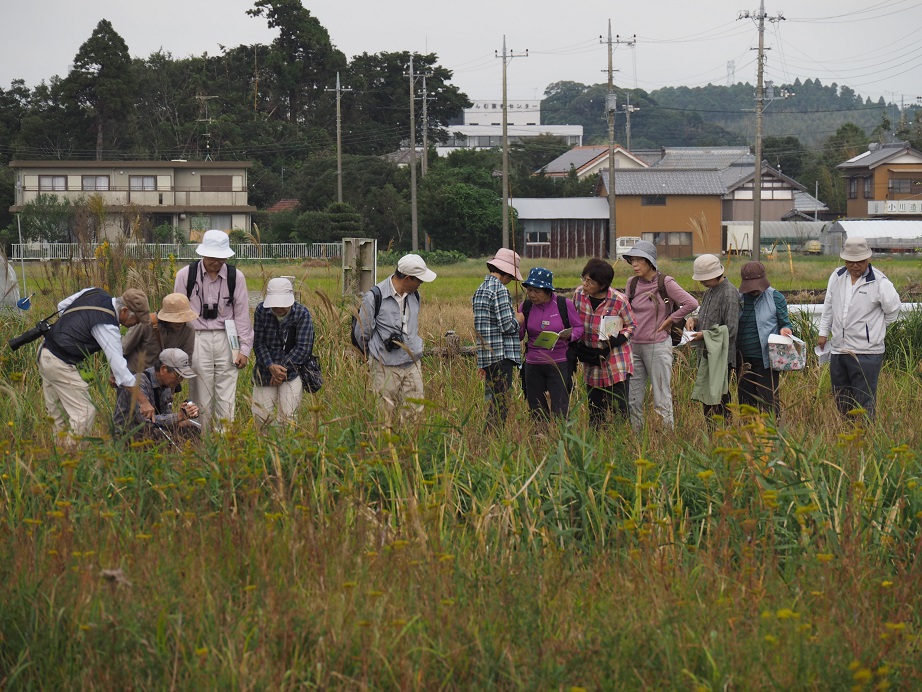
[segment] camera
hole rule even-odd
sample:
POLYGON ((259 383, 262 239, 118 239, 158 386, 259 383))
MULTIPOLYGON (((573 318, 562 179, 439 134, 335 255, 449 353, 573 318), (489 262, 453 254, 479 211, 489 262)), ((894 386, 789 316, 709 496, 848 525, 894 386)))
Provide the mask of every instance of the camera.
POLYGON ((200 315, 202 319, 209 320, 214 320, 218 318, 218 302, 211 304, 203 304, 201 308, 200 315))
POLYGON ((403 348, 403 334, 400 332, 396 332, 391 334, 383 341, 386 351, 392 351, 403 348))
POLYGON ((20 335, 9 340, 9 345, 11 349, 15 351, 24 345, 36 340, 49 332, 51 327, 46 320, 41 320, 32 328, 20 335))

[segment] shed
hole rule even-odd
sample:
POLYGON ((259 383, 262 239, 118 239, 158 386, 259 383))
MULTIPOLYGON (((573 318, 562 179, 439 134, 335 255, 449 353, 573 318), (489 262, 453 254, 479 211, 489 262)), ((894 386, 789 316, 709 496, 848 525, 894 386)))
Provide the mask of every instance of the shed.
POLYGON ((592 197, 588 198, 511 198, 509 203, 516 211, 520 227, 522 242, 522 256, 532 258, 607 257, 607 239, 609 215, 609 204, 606 198, 592 197))

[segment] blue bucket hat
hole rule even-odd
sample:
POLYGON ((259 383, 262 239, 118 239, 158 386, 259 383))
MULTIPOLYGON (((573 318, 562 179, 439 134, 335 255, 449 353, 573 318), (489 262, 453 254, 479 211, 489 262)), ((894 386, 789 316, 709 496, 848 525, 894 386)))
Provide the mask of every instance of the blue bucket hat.
POLYGON ((553 292, 553 273, 548 269, 539 267, 535 267, 530 270, 526 280, 522 282, 522 286, 549 290, 553 292))

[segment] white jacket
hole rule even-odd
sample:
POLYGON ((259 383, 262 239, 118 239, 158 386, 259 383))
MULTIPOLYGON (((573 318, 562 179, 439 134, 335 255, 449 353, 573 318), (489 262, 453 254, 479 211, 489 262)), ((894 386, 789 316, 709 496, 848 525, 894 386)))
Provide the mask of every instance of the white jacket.
POLYGON ((887 326, 898 318, 901 306, 900 298, 891 281, 880 271, 869 264, 866 273, 853 285, 846 267, 842 267, 833 272, 828 282, 818 334, 829 338, 833 353, 884 354, 884 340, 887 326), (851 300, 846 300, 850 292, 851 300))

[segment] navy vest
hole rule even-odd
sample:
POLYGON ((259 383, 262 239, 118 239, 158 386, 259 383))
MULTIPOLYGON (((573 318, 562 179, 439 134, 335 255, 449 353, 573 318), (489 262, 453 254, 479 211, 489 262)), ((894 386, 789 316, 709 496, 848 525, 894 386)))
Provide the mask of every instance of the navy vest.
POLYGON ((73 301, 52 326, 44 341, 44 347, 62 361, 74 365, 84 360, 88 355, 100 351, 101 347, 92 334, 91 329, 98 324, 109 324, 119 327, 119 321, 111 296, 99 289, 91 289, 73 301), (76 309, 89 307, 102 309, 76 309))

